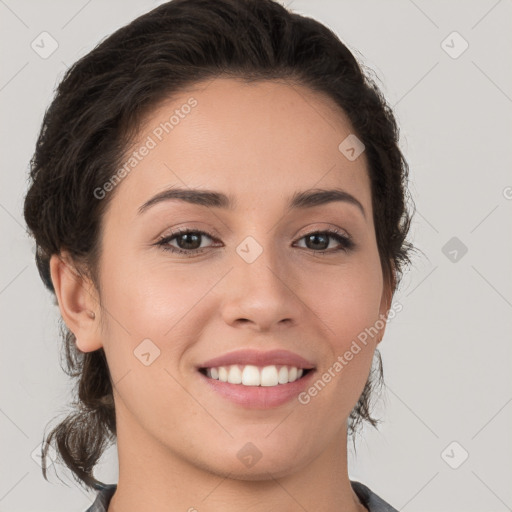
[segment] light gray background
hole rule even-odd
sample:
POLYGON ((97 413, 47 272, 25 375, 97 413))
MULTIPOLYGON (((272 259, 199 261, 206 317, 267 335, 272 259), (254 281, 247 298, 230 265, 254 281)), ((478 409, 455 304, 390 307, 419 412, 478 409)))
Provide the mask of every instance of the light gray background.
MULTIPOLYGON (((411 169, 411 191, 418 209, 412 231, 412 240, 421 250, 395 298, 404 309, 390 324, 381 347, 387 388, 376 410, 385 419, 378 432, 367 428, 356 453, 349 456, 350 477, 364 482, 398 509, 408 512, 432 511, 499 512, 512 509, 512 455, 510 435, 512 423, 511 347, 512 317, 512 172, 512 4, 511 0, 451 1, 402 0, 386 1, 283 0, 291 9, 327 24, 382 81, 382 90, 394 108, 401 128, 401 144, 411 169), (466 51, 454 59, 445 50, 458 54, 464 42, 456 36, 441 44, 455 30, 470 44, 466 51), (459 247, 442 248, 454 236, 459 247), (456 469, 451 468, 461 463, 466 450, 470 457, 456 469), (461 243, 468 249, 462 256, 461 243)), ((46 482, 32 453, 38 449, 48 422, 63 418, 70 397, 70 383, 59 365, 58 309, 41 283, 33 259, 33 244, 25 234, 22 205, 29 162, 44 113, 67 66, 92 49, 104 36, 162 2, 79 0, 54 1, 0 0, 0 32, 2 65, 0 70, 1 152, 0 222, 2 241, 0 257, 1 371, 0 423, 1 437, 0 511, 84 511, 96 496, 85 492, 60 470, 67 487, 50 471, 51 484, 46 482), (45 60, 30 47, 44 30, 50 33, 60 46, 45 60)), ((118 480, 115 447, 106 454, 96 476, 112 483, 118 480)))

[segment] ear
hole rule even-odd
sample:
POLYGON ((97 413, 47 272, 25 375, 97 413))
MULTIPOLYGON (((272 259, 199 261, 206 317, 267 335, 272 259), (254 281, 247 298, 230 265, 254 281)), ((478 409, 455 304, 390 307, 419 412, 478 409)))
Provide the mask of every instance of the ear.
POLYGON ((76 338, 76 344, 81 352, 90 352, 101 348, 103 344, 101 339, 99 326, 101 309, 97 292, 91 280, 79 275, 68 252, 63 252, 59 255, 53 254, 50 260, 50 270, 52 282, 54 287, 61 315, 66 325, 76 338))
POLYGON ((396 286, 396 270, 393 261, 391 261, 392 274, 389 279, 384 279, 382 296, 380 305, 379 310, 379 320, 381 320, 385 323, 381 330, 380 328, 379 339, 377 340, 377 344, 381 342, 384 335, 387 323, 387 316, 392 304, 392 300, 396 286))

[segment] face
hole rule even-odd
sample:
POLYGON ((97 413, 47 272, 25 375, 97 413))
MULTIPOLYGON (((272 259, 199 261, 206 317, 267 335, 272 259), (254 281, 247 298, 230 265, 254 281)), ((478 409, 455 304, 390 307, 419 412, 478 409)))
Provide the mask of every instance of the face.
POLYGON ((302 87, 275 82, 248 84, 232 79, 219 79, 188 90, 161 105, 149 115, 130 153, 137 150, 136 163, 117 186, 103 220, 100 274, 103 331, 100 336, 113 380, 119 430, 142 445, 159 447, 166 455, 220 475, 229 473, 243 479, 264 479, 270 470, 276 476, 294 473, 345 440, 347 419, 367 380, 374 350, 383 333, 353 345, 389 309, 376 242, 366 157, 349 160, 337 146, 353 132, 346 116, 327 98, 302 87), (292 202, 295 196, 315 189, 343 191, 335 200, 292 202), (168 190, 178 190, 220 193, 195 202, 162 196, 168 190), (256 464, 246 463, 248 457, 261 457, 256 464))

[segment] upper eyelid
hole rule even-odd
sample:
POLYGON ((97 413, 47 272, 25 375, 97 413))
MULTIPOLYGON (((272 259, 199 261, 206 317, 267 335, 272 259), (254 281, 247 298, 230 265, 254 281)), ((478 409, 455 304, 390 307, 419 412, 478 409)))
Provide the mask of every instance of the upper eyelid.
MULTIPOLYGON (((175 236, 183 233, 190 232, 201 233, 218 240, 221 236, 214 227, 206 229, 201 227, 187 226, 179 226, 173 229, 167 230, 168 234, 159 236, 159 239, 175 236)), ((294 238, 300 238, 316 232, 338 231, 340 235, 344 235, 348 238, 353 239, 352 235, 345 229, 328 222, 326 223, 327 227, 306 227, 306 231, 301 235, 295 235, 294 238)), ((315 225, 319 223, 311 223, 315 225)))

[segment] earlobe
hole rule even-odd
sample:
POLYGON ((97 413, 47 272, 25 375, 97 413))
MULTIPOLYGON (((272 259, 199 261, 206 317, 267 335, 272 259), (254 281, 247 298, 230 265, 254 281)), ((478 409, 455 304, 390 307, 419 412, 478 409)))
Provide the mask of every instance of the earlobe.
POLYGON ((50 260, 50 272, 61 315, 69 330, 75 335, 77 347, 83 352, 90 352, 103 347, 98 327, 100 307, 96 289, 90 280, 78 274, 68 253, 63 252, 59 255, 53 254, 50 260))

